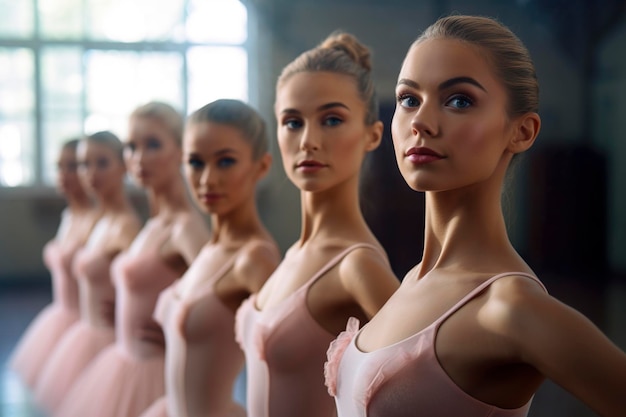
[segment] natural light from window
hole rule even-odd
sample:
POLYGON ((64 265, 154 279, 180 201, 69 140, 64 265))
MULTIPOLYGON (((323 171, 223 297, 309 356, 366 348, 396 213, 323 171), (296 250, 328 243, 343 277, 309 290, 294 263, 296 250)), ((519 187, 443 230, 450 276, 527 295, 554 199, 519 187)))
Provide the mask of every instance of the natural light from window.
POLYGON ((184 113, 188 113, 217 98, 234 98, 248 101, 248 54, 246 48, 248 25, 247 9, 240 1, 234 0, 0 0, 0 153, 0 186, 27 186, 53 183, 56 175, 56 160, 61 146, 66 140, 101 130, 111 130, 122 139, 126 137, 127 116, 137 106, 151 100, 161 100, 169 103, 184 113))

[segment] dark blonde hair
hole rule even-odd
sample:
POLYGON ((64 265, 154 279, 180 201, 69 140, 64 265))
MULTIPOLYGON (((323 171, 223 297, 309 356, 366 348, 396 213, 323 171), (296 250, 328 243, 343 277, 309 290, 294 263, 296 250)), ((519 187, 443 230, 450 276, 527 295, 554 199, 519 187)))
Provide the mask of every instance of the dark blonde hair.
POLYGON ((318 46, 303 53, 285 67, 278 78, 277 87, 281 86, 285 81, 295 74, 303 72, 328 72, 346 75, 352 77, 356 82, 357 88, 361 98, 366 105, 367 111, 365 122, 369 125, 375 123, 379 118, 378 102, 371 75, 371 54, 369 49, 358 41, 356 37, 350 34, 342 32, 335 32, 329 36, 318 46))
POLYGON ((100 131, 89 135, 85 136, 83 140, 96 143, 101 144, 111 149, 124 165, 124 156, 123 158, 124 147, 122 143, 118 137, 113 133, 109 131, 100 131))
POLYGON ((486 56, 493 68, 496 76, 500 78, 508 94, 508 116, 515 116, 531 112, 537 112, 539 104, 539 88, 534 65, 527 49, 516 35, 504 25, 492 18, 473 16, 454 15, 439 19, 424 31, 414 44, 431 39, 456 39, 478 47, 486 56))
POLYGON ((130 115, 130 119, 137 118, 149 118, 161 122, 174 138, 178 146, 182 146, 183 125, 184 123, 182 115, 172 106, 166 103, 157 101, 152 101, 136 108, 130 115))
POLYGON ((188 124, 192 124, 205 122, 209 122, 227 125, 236 128, 241 132, 244 139, 248 142, 252 149, 252 156, 255 161, 259 159, 268 152, 268 139, 266 131, 266 125, 263 119, 255 109, 241 101, 233 99, 219 99, 202 107, 191 114, 188 118, 188 124))

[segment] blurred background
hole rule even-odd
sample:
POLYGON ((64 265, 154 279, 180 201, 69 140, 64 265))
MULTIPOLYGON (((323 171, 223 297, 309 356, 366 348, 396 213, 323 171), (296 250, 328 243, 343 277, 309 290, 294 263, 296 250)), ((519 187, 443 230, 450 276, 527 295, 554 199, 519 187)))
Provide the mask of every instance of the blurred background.
MULTIPOLYGON (((169 102, 186 114, 215 99, 227 97, 248 101, 264 115, 274 138, 274 84, 282 66, 338 28, 352 33, 372 49, 375 79, 381 103, 381 117, 388 127, 394 108, 394 86, 405 52, 419 33, 440 16, 451 13, 478 14, 497 18, 512 29, 527 46, 535 62, 540 83, 542 130, 534 148, 522 158, 505 190, 503 201, 513 243, 544 281, 552 294, 589 316, 621 349, 626 349, 626 81, 626 0, 607 0, 273 0, 0 0, 0 361, 4 362, 24 327, 50 298, 49 276, 41 260, 42 246, 54 235, 64 203, 54 189, 55 161, 62 142, 79 134, 108 129, 125 138, 127 114, 138 105, 154 99, 169 102)), ((408 189, 397 171, 388 132, 382 146, 366 159, 362 181, 362 206, 369 223, 387 250, 398 278, 421 259, 424 196, 408 189)), ((275 166, 258 191, 262 217, 284 250, 299 236, 299 194, 284 175, 277 146, 273 147, 275 166)), ((535 398, 530 416, 594 416, 584 405, 551 383, 545 384, 535 398)), ((26 395, 14 383, 3 379, 0 386, 0 416, 32 416, 26 395)), ((133 189, 134 200, 146 215, 144 195, 133 189)))

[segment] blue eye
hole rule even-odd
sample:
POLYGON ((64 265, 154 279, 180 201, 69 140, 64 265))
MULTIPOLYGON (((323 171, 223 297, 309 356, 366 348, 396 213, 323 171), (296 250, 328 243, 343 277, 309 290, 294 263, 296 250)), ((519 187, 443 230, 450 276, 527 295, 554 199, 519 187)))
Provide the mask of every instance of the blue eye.
POLYGON ((234 158, 230 157, 223 157, 218 160, 218 164, 217 165, 222 168, 227 168, 233 165, 237 162, 234 158))
POLYGON ((338 117, 334 116, 330 116, 325 119, 324 120, 324 125, 329 126, 337 126, 339 125, 344 121, 338 117))
POLYGON ((154 137, 150 137, 147 139, 147 143, 146 147, 149 149, 160 149, 161 147, 161 142, 158 138, 154 137))
POLYGON ((399 105, 406 108, 411 108, 416 107, 420 104, 419 103, 418 99, 411 95, 405 94, 397 97, 397 101, 399 105))
POLYGON ((283 124, 289 129, 293 130, 302 127, 303 123, 299 120, 295 119, 287 119, 289 120, 285 120, 283 124))
POLYGON ((96 167, 99 169, 105 169, 109 167, 110 163, 109 159, 107 158, 98 158, 96 162, 96 167))
POLYGON ((199 159, 195 158, 190 158, 187 163, 191 168, 195 170, 199 170, 203 169, 204 165, 205 165, 203 161, 199 159))
POLYGON ((453 97, 448 101, 447 105, 448 105, 454 108, 461 109, 465 109, 470 107, 473 105, 473 101, 469 98, 465 96, 461 95, 458 95, 453 97))

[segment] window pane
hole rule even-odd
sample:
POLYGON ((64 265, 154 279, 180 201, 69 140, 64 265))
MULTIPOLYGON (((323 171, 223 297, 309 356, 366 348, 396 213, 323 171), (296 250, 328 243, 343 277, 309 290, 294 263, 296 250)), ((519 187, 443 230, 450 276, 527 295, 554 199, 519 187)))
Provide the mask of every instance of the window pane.
POLYGON ((38 0, 38 7, 40 30, 41 36, 56 39, 65 39, 69 38, 73 39, 80 38, 83 32, 83 0, 38 0))
POLYGON ((0 37, 10 37, 25 38, 33 36, 33 4, 32 0, 0 0, 0 37))
POLYGON ((88 36, 94 39, 99 39, 126 42, 132 42, 162 40, 181 40, 184 34, 183 21, 184 0, 88 0, 88 36))
POLYGON ((194 47, 189 49, 188 56, 189 81, 188 90, 189 98, 188 109, 192 111, 218 98, 232 98, 247 101, 248 95, 247 64, 247 54, 243 48, 233 47, 194 47))
POLYGON ((87 72, 86 76, 87 110, 88 117, 85 123, 85 129, 87 133, 105 129, 111 130, 123 138, 126 133, 127 117, 134 108, 151 100, 157 100, 164 101, 180 109, 182 108, 182 55, 175 53, 100 51, 89 51, 87 55, 87 72))
POLYGON ((0 100, 0 184, 12 186, 29 184, 34 181, 34 166, 35 162, 34 145, 34 87, 33 55, 31 50, 20 48, 0 48, 0 90, 2 94, 2 100, 0 100))
POLYGON ((43 116, 42 123, 43 181, 50 184, 54 182, 56 174, 56 163, 61 144, 69 139, 80 135, 83 129, 82 114, 83 81, 82 76, 82 49, 69 47, 49 47, 42 50, 42 106, 43 116))
POLYGON ((0 123, 0 185, 9 186, 27 185, 34 183, 34 168, 35 158, 33 142, 34 134, 33 129, 34 121, 32 117, 26 118, 3 119, 0 123))
POLYGON ((246 7, 237 0, 215 0, 211 1, 201 0, 189 0, 188 15, 186 26, 188 40, 201 43, 206 42, 227 43, 240 44, 245 42, 247 38, 247 12, 246 7))

